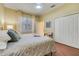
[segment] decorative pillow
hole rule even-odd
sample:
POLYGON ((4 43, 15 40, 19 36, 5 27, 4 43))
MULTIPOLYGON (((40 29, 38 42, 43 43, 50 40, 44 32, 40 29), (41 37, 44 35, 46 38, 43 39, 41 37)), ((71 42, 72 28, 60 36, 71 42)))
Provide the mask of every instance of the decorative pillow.
POLYGON ((11 39, 7 33, 8 32, 0 31, 0 49, 5 49, 7 46, 7 42, 11 39))
POLYGON ((21 38, 19 34, 15 31, 11 29, 9 29, 7 33, 11 38, 12 39, 8 42, 15 42, 19 40, 21 38))

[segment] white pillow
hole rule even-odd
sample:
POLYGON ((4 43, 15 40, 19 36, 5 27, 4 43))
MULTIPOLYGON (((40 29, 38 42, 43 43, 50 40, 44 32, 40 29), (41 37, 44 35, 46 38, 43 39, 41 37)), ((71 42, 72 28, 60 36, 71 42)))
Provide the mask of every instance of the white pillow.
POLYGON ((7 46, 7 42, 11 39, 7 33, 8 32, 0 31, 0 49, 5 49, 7 46))
POLYGON ((6 49, 7 45, 7 42, 0 42, 0 50, 6 49))

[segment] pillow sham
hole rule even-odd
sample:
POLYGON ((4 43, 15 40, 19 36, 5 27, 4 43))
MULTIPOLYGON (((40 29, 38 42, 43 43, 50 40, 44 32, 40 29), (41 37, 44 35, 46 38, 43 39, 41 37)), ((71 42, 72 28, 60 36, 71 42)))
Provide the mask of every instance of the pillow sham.
POLYGON ((7 33, 11 38, 12 39, 8 42, 15 42, 19 40, 21 38, 19 34, 15 31, 11 29, 9 29, 7 33))
POLYGON ((0 31, 0 49, 5 49, 7 46, 7 42, 11 39, 7 33, 8 32, 0 31))
POLYGON ((7 45, 7 42, 2 41, 1 43, 0 41, 0 50, 6 49, 7 45))

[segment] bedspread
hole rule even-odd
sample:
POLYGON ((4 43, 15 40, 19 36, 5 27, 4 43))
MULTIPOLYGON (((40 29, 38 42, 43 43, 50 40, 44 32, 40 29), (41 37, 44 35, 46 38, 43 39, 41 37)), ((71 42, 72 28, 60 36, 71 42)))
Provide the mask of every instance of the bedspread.
POLYGON ((8 43, 8 46, 5 50, 1 51, 0 50, 0 55, 3 56, 42 56, 50 52, 53 52, 54 47, 53 49, 54 42, 53 44, 53 39, 50 38, 46 36, 35 37, 32 35, 23 35, 20 37, 22 37, 19 41, 15 42, 8 43))

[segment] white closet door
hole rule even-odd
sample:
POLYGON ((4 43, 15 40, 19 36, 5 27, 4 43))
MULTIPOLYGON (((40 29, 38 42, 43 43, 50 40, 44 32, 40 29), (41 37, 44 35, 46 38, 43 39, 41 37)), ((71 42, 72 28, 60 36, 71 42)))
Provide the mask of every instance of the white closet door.
POLYGON ((73 22, 74 26, 73 24, 74 29, 73 27, 74 33, 73 31, 74 37, 72 40, 72 47, 74 47, 79 48, 78 41, 78 20, 79 14, 76 14, 72 16, 74 21, 73 22))
POLYGON ((76 13, 75 15, 71 15, 59 18, 55 20, 55 39, 56 41, 73 47, 79 48, 78 43, 78 15, 76 13))
POLYGON ((78 47, 79 45, 79 13, 78 16, 78 42, 77 40, 78 43, 78 47))
POLYGON ((70 17, 66 18, 65 17, 57 19, 55 21, 55 37, 56 41, 60 42, 61 43, 67 44, 71 44, 72 42, 72 40, 71 39, 73 38, 73 34, 71 34, 73 31, 72 26, 73 28, 73 19, 72 22, 70 18, 69 20, 70 17), (70 43, 68 43, 68 42, 69 42, 70 43), (72 36, 72 37, 71 37, 71 36, 72 36))

